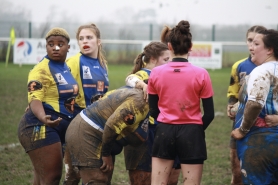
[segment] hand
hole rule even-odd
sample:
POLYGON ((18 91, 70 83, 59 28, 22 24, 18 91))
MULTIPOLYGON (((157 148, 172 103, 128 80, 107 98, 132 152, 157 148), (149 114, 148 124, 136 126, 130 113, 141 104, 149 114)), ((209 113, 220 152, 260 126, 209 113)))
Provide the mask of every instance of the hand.
POLYGON ((43 123, 47 126, 51 127, 55 127, 59 125, 59 124, 62 119, 62 118, 59 117, 55 120, 51 120, 51 115, 45 115, 43 119, 44 119, 43 123))
POLYGON ((227 116, 232 120, 236 119, 235 118, 235 114, 231 114, 231 110, 233 107, 233 105, 227 105, 227 116))
POLYGON ((146 101, 147 103, 148 101, 148 92, 147 91, 148 85, 144 83, 143 88, 144 98, 146 101))
POLYGON ((104 172, 112 171, 114 167, 112 157, 111 155, 107 157, 102 156, 104 157, 102 157, 103 163, 104 164, 100 167, 100 171, 101 169, 103 173, 104 172))
POLYGON ((29 105, 25 108, 25 112, 27 112, 29 109, 30 108, 29 105))
POLYGON ((234 129, 231 133, 231 135, 234 139, 238 140, 242 139, 245 135, 244 135, 240 132, 239 128, 234 129))
POLYGON ((278 124, 278 115, 266 115, 265 117, 265 121, 268 126, 270 127, 277 126, 278 124))

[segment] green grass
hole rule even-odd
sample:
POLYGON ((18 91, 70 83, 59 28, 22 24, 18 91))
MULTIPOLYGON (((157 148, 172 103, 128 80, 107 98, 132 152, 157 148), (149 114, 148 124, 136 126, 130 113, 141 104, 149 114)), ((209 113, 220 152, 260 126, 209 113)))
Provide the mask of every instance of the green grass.
MULTIPOLYGON (((23 185, 31 184, 33 175, 31 163, 28 156, 20 145, 11 148, 5 146, 12 143, 18 143, 17 134, 17 129, 18 123, 27 105, 27 77, 28 73, 33 66, 29 65, 24 65, 21 67, 11 64, 6 68, 4 63, 0 62, 0 95, 1 99, 0 110, 0 164, 1 168, 0 173, 0 179, 1 185, 19 184, 23 185)), ((202 180, 202 185, 228 185, 231 177, 229 159, 229 143, 231 128, 231 122, 226 116, 226 104, 227 100, 226 95, 228 84, 229 84, 230 68, 225 68, 220 70, 208 70, 211 76, 215 95, 214 96, 215 111, 217 115, 206 131, 206 140, 207 144, 208 158, 205 162, 202 180)), ((110 90, 111 90, 124 85, 124 79, 131 70, 132 67, 127 65, 109 65, 110 90)), ((128 174, 125 168, 123 156, 121 153, 116 159, 114 174, 112 181, 112 185, 120 185, 128 184, 128 174)))

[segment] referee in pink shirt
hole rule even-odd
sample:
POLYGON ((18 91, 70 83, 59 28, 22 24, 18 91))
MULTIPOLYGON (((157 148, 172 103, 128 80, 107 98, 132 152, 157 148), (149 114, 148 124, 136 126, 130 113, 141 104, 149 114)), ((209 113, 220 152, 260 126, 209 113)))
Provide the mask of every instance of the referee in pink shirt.
POLYGON ((204 160, 206 160, 207 156, 205 138, 205 130, 214 118, 213 90, 211 80, 207 71, 200 67, 195 66, 188 62, 189 51, 192 49, 192 36, 190 32, 190 25, 188 21, 181 20, 178 25, 173 28, 165 27, 162 32, 162 37, 167 35, 168 47, 171 53, 172 61, 164 65, 156 67, 153 69, 149 79, 148 86, 150 113, 150 120, 154 119, 157 124, 152 153, 152 178, 151 176, 152 185, 163 184, 167 184, 168 178, 175 159, 177 156, 181 162, 181 166, 184 182, 184 184, 200 184, 201 180, 204 160), (204 114, 201 113, 200 100, 202 100, 204 114))

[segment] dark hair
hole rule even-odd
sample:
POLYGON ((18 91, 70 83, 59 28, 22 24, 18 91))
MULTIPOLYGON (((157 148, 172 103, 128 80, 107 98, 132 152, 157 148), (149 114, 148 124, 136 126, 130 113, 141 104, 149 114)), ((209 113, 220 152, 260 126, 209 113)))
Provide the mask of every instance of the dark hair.
MULTIPOLYGON (((98 39, 101 39, 101 36, 100 31, 95 24, 91 23, 93 24, 81 25, 78 29, 76 35, 77 42, 79 39, 79 35, 81 31, 81 30, 86 29, 90 29, 95 34, 98 39)), ((98 47, 98 52, 97 57, 99 60, 101 65, 106 69, 107 69, 107 61, 105 57, 104 52, 102 49, 102 45, 100 44, 98 47)))
POLYGON ((267 29, 263 26, 257 25, 255 25, 253 26, 247 30, 246 37, 247 38, 249 33, 252 32, 257 33, 265 30, 267 29))
POLYGON ((257 33, 262 34, 264 35, 263 39, 262 39, 265 46, 266 47, 264 48, 273 49, 273 52, 275 59, 278 59, 278 31, 277 31, 273 29, 266 29, 261 31, 257 33))
POLYGON ((156 59, 157 59, 161 56, 164 51, 168 50, 168 49, 167 45, 161 42, 152 42, 148 44, 148 45, 144 47, 144 51, 140 54, 138 55, 134 61, 134 67, 131 73, 129 74, 133 74, 140 70, 146 65, 143 63, 149 63, 151 58, 152 57, 156 59))
POLYGON ((190 25, 188 21, 183 20, 179 22, 177 26, 176 26, 170 30, 169 29, 169 28, 163 32, 162 33, 164 36, 161 40, 167 41, 171 43, 173 50, 175 55, 180 55, 187 54, 192 46, 192 35, 190 31, 190 25), (170 33, 169 34, 166 32, 170 31, 170 33))

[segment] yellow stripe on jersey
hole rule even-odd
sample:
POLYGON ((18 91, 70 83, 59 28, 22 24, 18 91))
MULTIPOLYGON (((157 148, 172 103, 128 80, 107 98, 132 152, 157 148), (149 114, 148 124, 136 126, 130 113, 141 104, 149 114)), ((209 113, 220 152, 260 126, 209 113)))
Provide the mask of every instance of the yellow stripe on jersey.
POLYGON ((231 80, 229 87, 228 88, 227 98, 234 97, 238 99, 238 95, 240 87, 240 84, 237 72, 238 65, 247 59, 248 58, 243 58, 245 59, 242 59, 233 64, 231 72, 231 80), (231 83, 232 82, 233 80, 233 83, 231 83))
POLYGON ((131 74, 131 76, 135 76, 141 80, 144 80, 142 81, 147 80, 149 79, 149 76, 147 72, 143 70, 141 70, 135 73, 136 74, 131 74))
POLYGON ((80 58, 82 54, 81 53, 77 53, 77 54, 71 57, 66 60, 66 63, 70 69, 71 72, 75 80, 76 80, 79 87, 79 93, 75 100, 75 103, 79 105, 82 108, 86 108, 85 96, 84 93, 81 79, 80 74, 80 58))
POLYGON ((154 124, 154 118, 151 116, 149 116, 149 124, 154 124))

